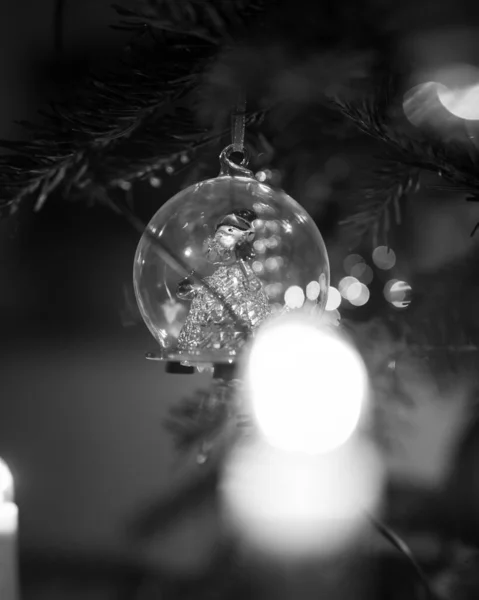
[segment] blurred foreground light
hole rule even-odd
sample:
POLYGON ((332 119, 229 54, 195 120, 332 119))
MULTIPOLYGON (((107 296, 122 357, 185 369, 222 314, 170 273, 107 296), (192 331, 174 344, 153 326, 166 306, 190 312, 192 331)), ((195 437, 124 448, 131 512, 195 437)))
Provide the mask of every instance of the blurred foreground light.
POLYGON ((469 64, 456 63, 443 66, 435 75, 435 80, 441 83, 437 86, 437 95, 440 102, 449 112, 455 116, 465 120, 479 120, 479 68, 469 64))
POLYGON ((374 249, 372 255, 372 259, 374 263, 379 269, 386 270, 393 268, 396 263, 396 256, 393 250, 385 246, 379 246, 374 249))
POLYGON ((336 309, 340 306, 341 302, 341 295, 338 289, 332 286, 329 287, 327 302, 325 309, 327 311, 332 311, 336 309))
POLYGON ((475 85, 469 86, 465 88, 449 89, 444 86, 439 87, 437 91, 440 102, 450 113, 464 120, 479 120, 479 82, 475 85))
POLYGON ((447 87, 435 81, 429 81, 420 84, 410 89, 405 95, 403 101, 403 110, 406 117, 414 126, 419 127, 427 123, 432 123, 436 124, 442 113, 443 109, 439 99, 439 91, 443 90, 447 91, 447 87))
POLYGON ((325 311, 321 318, 321 324, 325 326, 339 327, 341 320, 341 313, 336 309, 334 310, 325 310, 325 311))
POLYGON ((11 472, 6 463, 0 458, 0 503, 11 502, 13 501, 14 485, 13 477, 11 472))
POLYGON ((316 556, 331 556, 356 543, 367 530, 365 511, 372 512, 378 508, 381 496, 383 477, 383 469, 379 458, 373 447, 362 441, 356 440, 331 454, 315 456, 291 453, 271 447, 259 440, 237 446, 228 457, 220 486, 224 517, 227 523, 252 549, 271 557, 280 559, 316 556))
POLYGON ((387 282, 384 288, 384 295, 387 301, 397 308, 407 308, 411 301, 411 296, 412 288, 407 282, 394 279, 387 282))
POLYGON ((280 449, 314 454, 328 452, 345 443, 357 427, 368 392, 368 378, 363 362, 357 351, 346 340, 330 329, 320 328, 316 319, 303 315, 284 315, 259 329, 246 356, 244 375, 246 400, 261 431, 270 444, 280 449))

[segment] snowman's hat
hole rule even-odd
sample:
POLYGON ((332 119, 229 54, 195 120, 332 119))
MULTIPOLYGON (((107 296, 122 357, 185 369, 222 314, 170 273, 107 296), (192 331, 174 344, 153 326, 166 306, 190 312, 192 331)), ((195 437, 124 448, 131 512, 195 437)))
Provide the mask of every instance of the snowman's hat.
POLYGON ((222 226, 232 226, 242 231, 247 231, 254 232, 253 221, 257 219, 257 215, 253 210, 245 209, 241 209, 239 210, 234 210, 221 218, 218 222, 216 226, 216 230, 222 226))

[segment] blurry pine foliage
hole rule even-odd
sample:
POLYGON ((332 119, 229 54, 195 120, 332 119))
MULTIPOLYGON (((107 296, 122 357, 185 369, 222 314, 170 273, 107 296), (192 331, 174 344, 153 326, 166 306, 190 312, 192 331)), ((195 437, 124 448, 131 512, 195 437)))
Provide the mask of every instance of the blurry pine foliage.
MULTIPOLYGON (((401 202, 417 189, 421 169, 439 173, 449 182, 474 197, 477 193, 477 152, 430 139, 406 126, 399 109, 408 65, 403 64, 400 47, 410 32, 433 26, 440 19, 432 4, 425 1, 425 16, 419 16, 416 3, 369 0, 364 2, 316 3, 299 0, 293 4, 284 0, 137 0, 128 8, 116 5, 117 19, 115 27, 127 31, 131 38, 115 70, 93 73, 74 97, 42 110, 36 123, 23 123, 30 132, 29 141, 1 141, 4 153, 0 158, 1 214, 13 212, 24 198, 34 198, 37 210, 55 190, 65 198, 86 198, 115 207, 117 195, 131 182, 149 178, 166 170, 186 170, 201 178, 197 168, 198 151, 217 150, 228 141, 229 115, 240 89, 248 97, 248 144, 254 148, 259 164, 267 151, 275 167, 306 176, 300 165, 312 160, 325 135, 343 139, 363 132, 372 137, 370 182, 344 202, 342 225, 360 236, 367 232, 386 236, 392 224, 401 220, 401 202), (381 153, 380 165, 372 156, 381 153)), ((446 3, 441 14, 446 14, 450 3, 446 3)))

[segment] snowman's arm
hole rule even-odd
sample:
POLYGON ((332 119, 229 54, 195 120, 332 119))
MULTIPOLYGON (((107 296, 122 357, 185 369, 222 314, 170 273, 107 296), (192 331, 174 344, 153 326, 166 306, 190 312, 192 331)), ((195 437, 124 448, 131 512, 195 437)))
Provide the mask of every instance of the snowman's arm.
POLYGON ((181 280, 178 284, 176 293, 178 298, 185 300, 192 300, 196 294, 200 287, 200 285, 196 283, 193 278, 194 270, 188 276, 181 280))

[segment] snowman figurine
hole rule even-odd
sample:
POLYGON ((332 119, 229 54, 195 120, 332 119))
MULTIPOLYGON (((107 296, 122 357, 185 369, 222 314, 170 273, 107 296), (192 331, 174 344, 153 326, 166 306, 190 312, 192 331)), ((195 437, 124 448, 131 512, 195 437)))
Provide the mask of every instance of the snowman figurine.
POLYGON ((207 286, 195 283, 190 276, 181 281, 178 286, 177 295, 180 299, 192 301, 189 312, 178 338, 178 347, 180 351, 197 353, 202 350, 225 350, 232 354, 241 347, 255 330, 271 313, 269 301, 263 289, 262 283, 254 273, 249 263, 254 256, 253 245, 255 234, 253 223, 257 216, 253 210, 233 210, 218 221, 215 230, 215 234, 207 239, 205 245, 205 254, 208 261, 216 267, 213 273, 203 279, 207 286))

